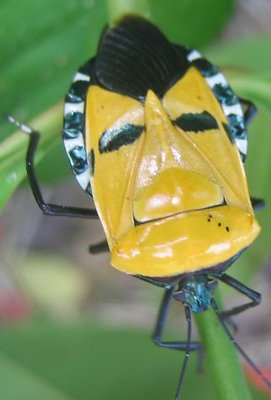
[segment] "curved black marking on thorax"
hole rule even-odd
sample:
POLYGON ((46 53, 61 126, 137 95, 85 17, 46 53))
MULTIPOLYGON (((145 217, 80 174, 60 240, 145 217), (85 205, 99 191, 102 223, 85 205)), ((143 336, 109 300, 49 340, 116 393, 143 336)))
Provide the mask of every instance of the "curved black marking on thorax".
POLYGON ((115 92, 143 101, 148 90, 151 89, 155 92, 157 96, 162 97, 169 87, 184 75, 190 64, 184 55, 179 52, 175 45, 171 44, 161 32, 151 23, 139 17, 124 17, 115 27, 106 30, 101 39, 96 59, 95 68, 95 76, 97 84, 111 91, 115 92))

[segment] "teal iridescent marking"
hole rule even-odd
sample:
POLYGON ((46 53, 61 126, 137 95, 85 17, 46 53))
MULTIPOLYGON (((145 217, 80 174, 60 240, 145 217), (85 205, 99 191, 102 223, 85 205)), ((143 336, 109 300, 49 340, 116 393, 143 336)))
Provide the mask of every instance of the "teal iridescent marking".
POLYGON ((73 170, 77 175, 80 174, 85 171, 88 167, 85 150, 85 148, 81 146, 76 146, 71 150, 69 151, 69 155, 73 170))
POLYGON ((78 80, 80 81, 75 81, 71 86, 67 95, 66 96, 65 101, 68 102, 75 103, 79 103, 85 100, 87 90, 89 86, 89 82, 87 81, 82 81, 78 80))
POLYGON ((243 117, 235 114, 229 114, 227 117, 228 120, 232 131, 232 134, 233 138, 245 139, 246 137, 246 132, 245 128, 244 119, 243 117))
POLYGON ((82 113, 78 112, 70 112, 65 115, 64 120, 63 136, 64 140, 73 139, 77 137, 81 133, 79 132, 83 132, 84 122, 84 116, 82 113))
POLYGON ((185 280, 182 285, 183 297, 183 303, 188 306, 189 306, 192 311, 196 313, 201 313, 208 309, 211 305, 212 294, 212 290, 208 286, 208 281, 205 277, 201 277, 190 277, 185 280))
POLYGON ((114 151, 125 145, 128 145, 133 143, 138 139, 141 134, 143 130, 143 126, 138 126, 131 124, 124 124, 121 128, 115 129, 109 129, 104 132, 101 136, 99 142, 99 149, 100 153, 102 153, 114 151))
POLYGON ((214 85, 212 89, 216 97, 222 105, 226 105, 230 106, 238 104, 239 102, 237 97, 232 90, 229 85, 223 83, 214 85))
POLYGON ((205 77, 211 77, 219 73, 220 71, 213 65, 207 60, 203 58, 199 58, 194 60, 193 59, 192 63, 202 74, 205 77))

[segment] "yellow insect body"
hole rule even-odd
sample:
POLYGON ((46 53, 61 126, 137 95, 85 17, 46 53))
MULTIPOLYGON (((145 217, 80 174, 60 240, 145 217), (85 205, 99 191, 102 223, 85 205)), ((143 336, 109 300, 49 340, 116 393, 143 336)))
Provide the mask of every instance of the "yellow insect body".
POLYGON ((121 147, 118 151, 107 152, 100 154, 99 145, 99 141, 102 133, 108 129, 118 128, 128 123, 139 124, 143 125, 144 109, 140 103, 133 99, 109 92, 97 86, 92 86, 89 90, 86 105, 86 146, 88 153, 93 149, 95 156, 95 170, 94 174, 91 178, 92 191, 94 200, 105 231, 109 246, 111 250, 115 243, 134 226, 132 203, 133 189, 136 176, 140 153, 141 144, 143 140, 143 135, 135 145, 121 147))
POLYGON ((222 206, 212 209, 183 213, 137 226, 121 239, 112 250, 112 265, 124 272, 152 277, 162 277, 187 273, 217 265, 229 259, 251 243, 259 233, 259 227, 253 215, 231 206, 222 206))
POLYGON ((150 88, 146 94, 144 104, 130 97, 115 93, 94 85, 89 88, 86 104, 86 151, 95 153, 95 168, 91 181, 94 200, 107 237, 112 256, 111 262, 114 267, 130 274, 137 274, 149 277, 162 277, 176 275, 212 267, 225 262, 250 244, 258 234, 260 229, 254 216, 250 201, 245 174, 237 147, 229 138, 225 129, 227 121, 219 103, 199 72, 192 65, 183 77, 170 87, 161 100, 150 88), (101 151, 101 138, 105 132, 109 139, 111 133, 127 125, 142 126, 142 133, 131 143, 126 143, 111 151, 101 151), (214 125, 200 133, 184 131, 175 121, 188 113, 197 114, 207 113, 214 119, 214 125))

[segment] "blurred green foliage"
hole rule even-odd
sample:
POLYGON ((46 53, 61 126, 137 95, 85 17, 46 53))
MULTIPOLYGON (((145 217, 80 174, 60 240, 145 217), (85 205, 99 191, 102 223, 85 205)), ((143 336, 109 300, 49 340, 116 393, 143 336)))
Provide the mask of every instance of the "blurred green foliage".
MULTIPOLYGON (((159 349, 150 343, 148 333, 133 329, 109 328, 91 321, 74 324, 64 323, 51 323, 39 321, 16 329, 7 329, 0 331, 0 378, 1 396, 7 400, 22 400, 22 398, 30 400, 87 400, 91 399, 102 400, 109 398, 115 400, 124 399, 137 400, 157 399, 155 400, 173 399, 176 384, 183 357, 182 353, 159 349)), ((205 374, 196 374, 197 362, 197 354, 192 354, 184 388, 183 399, 200 399, 217 400, 211 384, 205 374)), ((267 400, 267 396, 253 393, 253 400, 267 400)))

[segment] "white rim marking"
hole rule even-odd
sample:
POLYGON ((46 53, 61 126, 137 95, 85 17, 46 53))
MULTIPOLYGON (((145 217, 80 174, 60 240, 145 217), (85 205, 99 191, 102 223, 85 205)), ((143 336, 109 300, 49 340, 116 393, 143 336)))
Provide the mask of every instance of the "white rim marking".
POLYGON ((239 150, 240 150, 245 156, 247 152, 248 143, 247 145, 247 140, 245 139, 240 139, 236 138, 235 140, 236 144, 237 145, 239 150))
POLYGON ((68 153, 76 147, 84 147, 83 135, 80 133, 77 138, 71 139, 65 139, 64 142, 65 148, 68 153))
POLYGON ((76 175, 76 178, 81 187, 85 190, 90 182, 90 173, 89 169, 86 169, 83 173, 76 175))
POLYGON ((225 105, 223 105, 223 109, 226 115, 235 114, 239 116, 243 116, 243 112, 241 107, 240 104, 236 104, 231 106, 225 105))
POLYGON ((68 113, 75 112, 79 112, 83 114, 84 112, 84 102, 79 102, 81 103, 65 103, 64 108, 64 114, 67 115, 68 113))
POLYGON ((221 73, 219 73, 211 77, 207 77, 205 78, 208 84, 211 88, 215 85, 218 84, 224 84, 228 86, 228 83, 225 78, 223 74, 221 73))
POLYGON ((194 50, 188 54, 187 58, 191 63, 194 59, 195 60, 199 58, 202 58, 202 55, 196 50, 194 50))
POLYGON ((73 82, 80 81, 90 81, 90 76, 82 73, 81 72, 77 72, 74 77, 73 80, 73 82))

